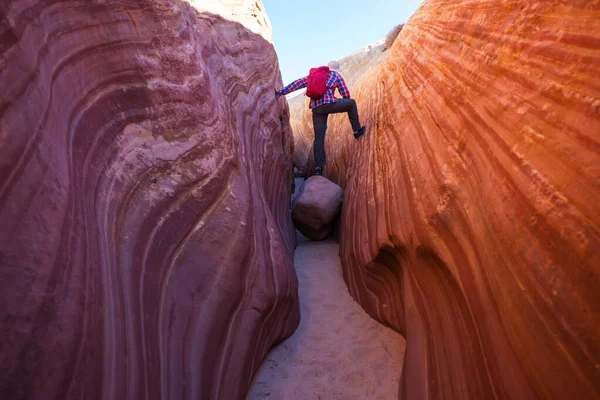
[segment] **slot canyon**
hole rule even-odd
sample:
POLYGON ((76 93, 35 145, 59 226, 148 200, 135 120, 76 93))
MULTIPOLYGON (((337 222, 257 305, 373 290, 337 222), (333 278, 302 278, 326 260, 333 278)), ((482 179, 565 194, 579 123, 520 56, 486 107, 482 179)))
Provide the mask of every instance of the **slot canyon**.
POLYGON ((389 48, 383 39, 340 60, 342 73, 367 128, 367 135, 355 140, 345 115, 330 116, 326 140, 327 161, 324 176, 343 189, 343 203, 332 239, 313 243, 296 232, 291 215, 295 166, 309 172, 314 167, 312 118, 307 97, 299 93, 278 99, 273 91, 283 87, 271 24, 261 0, 5 0, 0 5, 0 393, 2 399, 490 399, 600 399, 600 23, 600 0, 549 1, 535 0, 425 0, 389 48))

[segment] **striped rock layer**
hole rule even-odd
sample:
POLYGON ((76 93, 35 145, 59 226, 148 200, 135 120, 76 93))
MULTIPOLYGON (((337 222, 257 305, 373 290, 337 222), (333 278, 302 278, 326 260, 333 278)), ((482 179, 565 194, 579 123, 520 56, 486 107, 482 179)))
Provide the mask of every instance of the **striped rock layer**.
POLYGON ((0 4, 0 283, 0 396, 4 399, 178 399, 243 398, 256 369, 271 346, 291 334, 298 324, 297 282, 292 262, 294 239, 289 207, 293 142, 286 103, 275 99, 271 87, 282 85, 275 52, 270 43, 238 22, 198 11, 186 2, 173 0, 102 1, 13 1, 0 4))
MULTIPOLYGON (((414 14, 381 64, 364 66, 362 78, 349 87, 369 132, 356 142, 345 116, 331 116, 326 144, 328 159, 327 176, 342 186, 345 192, 340 241, 345 278, 352 296, 374 317, 406 336, 407 342, 400 396, 406 399, 600 399, 600 152, 600 1, 537 1, 429 0, 414 14)), ((307 110, 292 121, 298 154, 309 154, 313 138, 310 116, 307 110)))

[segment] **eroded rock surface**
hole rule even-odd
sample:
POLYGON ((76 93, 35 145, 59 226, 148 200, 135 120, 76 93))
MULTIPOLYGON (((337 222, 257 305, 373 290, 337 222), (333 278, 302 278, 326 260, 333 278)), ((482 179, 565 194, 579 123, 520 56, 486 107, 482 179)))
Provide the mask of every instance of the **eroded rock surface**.
POLYGON ((334 221, 340 210, 343 200, 343 191, 339 186, 326 178, 321 176, 313 176, 303 183, 294 199, 292 207, 292 216, 295 227, 304 235, 310 239, 315 240, 321 240, 326 238, 332 230, 334 221))
MULTIPOLYGON (((282 85, 273 45, 241 24, 211 14, 201 13, 182 1, 14 1, 0 4, 0 147, 0 392, 5 399, 130 399, 153 398, 178 399, 243 398, 254 373, 271 345, 290 335, 298 324, 297 282, 291 256, 295 241, 289 206, 293 146, 285 101, 276 101, 271 88, 282 85)), ((236 10, 259 2, 230 2, 236 10)), ((255 17, 263 23, 267 19, 260 13, 255 17)))
POLYGON ((205 12, 220 15, 228 20, 239 22, 246 28, 255 33, 262 36, 266 40, 273 44, 272 31, 272 27, 261 0, 185 0, 189 3, 199 12, 205 12))
MULTIPOLYGON (((405 335, 407 342, 401 389, 403 399, 594 399, 600 397, 600 179, 600 36, 600 1, 569 2, 455 1, 428 0, 404 28, 392 49, 385 52, 382 64, 366 66, 361 79, 349 86, 370 133, 356 142, 348 131, 345 116, 331 116, 326 142, 329 178, 341 185, 346 195, 342 212, 341 255, 349 291, 371 315, 405 335)), ((307 111, 294 123, 297 147, 306 154, 300 165, 309 161, 313 137, 310 116, 307 111)))

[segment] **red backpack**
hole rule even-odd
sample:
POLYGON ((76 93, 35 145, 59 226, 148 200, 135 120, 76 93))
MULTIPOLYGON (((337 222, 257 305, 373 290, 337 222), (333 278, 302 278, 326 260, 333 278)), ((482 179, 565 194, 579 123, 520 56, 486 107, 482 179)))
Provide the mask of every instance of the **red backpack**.
POLYGON ((317 100, 324 96, 327 90, 326 85, 329 75, 330 69, 326 66, 315 68, 311 68, 309 74, 308 78, 306 95, 312 99, 317 100))

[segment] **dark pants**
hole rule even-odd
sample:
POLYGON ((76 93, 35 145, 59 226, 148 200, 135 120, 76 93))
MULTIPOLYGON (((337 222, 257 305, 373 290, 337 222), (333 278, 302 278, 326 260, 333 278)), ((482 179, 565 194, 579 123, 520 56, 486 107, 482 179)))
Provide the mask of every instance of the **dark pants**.
POLYGON ((354 99, 339 99, 334 103, 324 104, 313 109, 313 121, 315 137, 314 142, 314 154, 316 165, 322 168, 326 165, 326 158, 324 141, 327 128, 328 115, 330 114, 347 112, 351 126, 354 132, 358 131, 360 127, 358 112, 356 103, 354 99))

